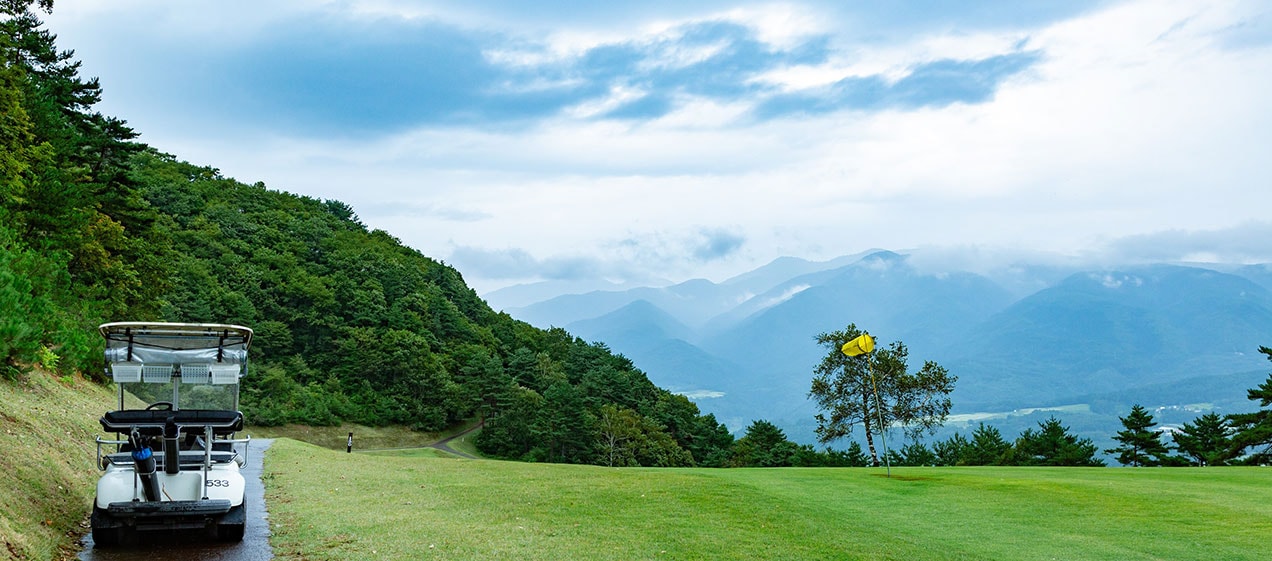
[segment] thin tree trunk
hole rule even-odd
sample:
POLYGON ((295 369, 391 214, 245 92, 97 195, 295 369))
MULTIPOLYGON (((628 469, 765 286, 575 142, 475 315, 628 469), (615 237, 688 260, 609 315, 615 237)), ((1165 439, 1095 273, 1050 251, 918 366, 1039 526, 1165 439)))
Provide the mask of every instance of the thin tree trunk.
POLYGON ((861 394, 864 416, 863 425, 870 455, 872 460, 872 466, 877 467, 881 464, 873 441, 873 432, 871 423, 872 419, 869 395, 867 391, 861 394))

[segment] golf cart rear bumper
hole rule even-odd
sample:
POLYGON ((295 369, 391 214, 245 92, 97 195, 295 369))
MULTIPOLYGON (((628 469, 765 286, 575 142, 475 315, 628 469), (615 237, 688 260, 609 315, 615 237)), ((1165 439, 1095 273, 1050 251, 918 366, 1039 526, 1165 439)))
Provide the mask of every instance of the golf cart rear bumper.
POLYGON ((173 501, 162 502, 156 501, 139 501, 113 502, 108 505, 107 512, 110 516, 120 518, 142 518, 215 516, 222 515, 230 511, 232 504, 228 499, 211 500, 173 501))

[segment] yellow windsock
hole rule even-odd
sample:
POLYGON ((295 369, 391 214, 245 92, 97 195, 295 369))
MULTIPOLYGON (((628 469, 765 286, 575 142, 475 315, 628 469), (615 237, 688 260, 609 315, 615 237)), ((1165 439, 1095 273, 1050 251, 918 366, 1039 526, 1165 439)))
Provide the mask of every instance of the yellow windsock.
POLYGON ((870 353, 874 348, 874 339, 868 334, 863 333, 862 335, 844 344, 841 349, 844 354, 851 357, 870 353))

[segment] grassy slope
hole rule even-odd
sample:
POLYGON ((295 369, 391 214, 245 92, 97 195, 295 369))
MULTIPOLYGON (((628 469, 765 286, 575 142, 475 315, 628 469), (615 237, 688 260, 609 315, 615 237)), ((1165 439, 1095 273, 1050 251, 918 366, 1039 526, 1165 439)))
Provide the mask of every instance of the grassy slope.
POLYGON ((265 459, 276 553, 283 559, 364 559, 371 555, 394 559, 1062 559, 1263 559, 1272 525, 1272 472, 1259 468, 1180 469, 896 468, 892 480, 868 469, 625 469, 335 453, 291 440, 279 440, 265 459))
MULTIPOLYGON (((370 427, 352 424, 326 427, 315 427, 299 425, 290 425, 271 427, 248 426, 243 433, 262 438, 290 438, 334 450, 344 451, 347 447, 349 433, 354 433, 354 451, 366 451, 404 448, 418 448, 428 446, 447 437, 473 427, 478 422, 474 419, 442 432, 422 432, 399 426, 379 427, 370 427)), ((454 448, 479 456, 470 440, 477 433, 473 432, 450 443, 454 448)))
POLYGON ((39 372, 28 375, 18 382, 0 381, 0 559, 48 560, 73 556, 76 539, 83 533, 99 472, 93 466, 95 447, 90 441, 102 431, 97 421, 116 398, 109 389, 77 379, 58 379, 39 372))

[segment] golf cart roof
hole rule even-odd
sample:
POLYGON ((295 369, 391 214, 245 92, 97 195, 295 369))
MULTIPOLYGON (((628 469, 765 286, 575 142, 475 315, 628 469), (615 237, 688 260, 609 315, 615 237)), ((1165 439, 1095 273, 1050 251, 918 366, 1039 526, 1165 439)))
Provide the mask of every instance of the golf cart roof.
POLYGON ((151 363, 163 363, 175 365, 197 363, 245 363, 253 332, 249 327, 227 324, 130 322, 116 322, 99 325, 99 331, 106 340, 105 358, 110 363, 132 362, 151 363))

